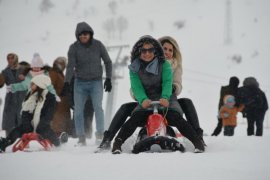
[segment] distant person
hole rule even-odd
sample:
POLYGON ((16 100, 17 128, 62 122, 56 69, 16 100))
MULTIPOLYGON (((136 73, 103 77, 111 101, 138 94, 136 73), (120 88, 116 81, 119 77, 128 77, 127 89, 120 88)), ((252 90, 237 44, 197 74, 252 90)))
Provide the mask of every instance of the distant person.
POLYGON ((74 85, 74 115, 76 134, 79 138, 78 145, 81 146, 86 146, 86 139, 84 123, 84 110, 86 101, 89 95, 90 96, 95 114, 96 120, 96 131, 95 133, 97 142, 101 142, 103 136, 104 130, 104 112, 102 106, 103 92, 102 77, 103 71, 101 63, 102 59, 105 65, 106 73, 106 79, 104 83, 104 87, 105 91, 110 92, 112 88, 111 80, 112 70, 112 62, 106 49, 104 45, 98 40, 93 37, 94 33, 93 29, 85 22, 79 22, 77 26, 75 34, 77 39, 70 47, 68 53, 68 62, 65 80, 65 88, 70 89, 70 85, 72 77, 75 76, 74 85))
POLYGON ((24 90, 19 92, 13 93, 11 93, 10 86, 12 84, 21 82, 23 79, 20 78, 21 72, 19 66, 19 61, 18 56, 14 53, 9 53, 7 56, 7 60, 8 64, 6 68, 1 72, 0 77, 0 88, 2 88, 5 84, 7 89, 7 90, 5 98, 5 102, 3 111, 2 124, 2 129, 6 131, 6 135, 10 133, 12 129, 21 124, 20 112, 21 110, 21 105, 24 99, 27 92, 27 89, 24 90))
POLYGON ((241 106, 237 107, 234 105, 236 104, 235 97, 231 95, 226 95, 224 98, 224 104, 221 108, 219 112, 219 118, 223 119, 222 120, 222 122, 224 129, 224 136, 233 136, 234 134, 234 130, 237 124, 237 113, 243 110, 244 109, 244 105, 239 105, 241 106))
POLYGON ((59 146, 61 142, 66 142, 68 137, 67 137, 66 133, 61 134, 60 140, 56 135, 51 128, 50 124, 54 111, 55 111, 56 101, 55 95, 51 93, 46 88, 51 85, 51 81, 49 77, 43 74, 38 75, 31 79, 31 86, 30 90, 22 104, 21 117, 22 123, 15 128, 8 134, 6 138, 0 138, 0 152, 4 152, 7 146, 11 145, 19 138, 24 134, 31 132, 35 132, 39 134, 44 138, 50 140, 53 145, 59 146))
POLYGON ((262 136, 263 134, 263 125, 265 114, 268 109, 268 104, 266 96, 264 92, 259 88, 259 84, 257 80, 253 77, 249 77, 244 79, 243 83, 243 87, 239 88, 238 97, 239 95, 240 102, 244 104, 245 108, 243 112, 244 113, 244 117, 246 117, 248 122, 247 133, 248 136, 254 135, 258 136, 262 136), (256 133, 253 132, 255 131, 254 127, 256 123, 256 133))
MULTIPOLYGON (((232 96, 237 97, 238 86, 239 84, 239 79, 237 77, 233 76, 234 77, 231 77, 229 81, 229 85, 225 86, 222 86, 220 92, 220 97, 219 99, 218 112, 223 104, 224 97, 227 95, 234 95, 232 96)), ((222 120, 219 116, 218 118, 218 122, 217 126, 212 134, 212 136, 218 136, 222 130, 222 120)), ((238 102, 237 104, 236 102, 236 106, 238 106, 238 102)), ((237 102, 237 98, 236 101, 237 102)))

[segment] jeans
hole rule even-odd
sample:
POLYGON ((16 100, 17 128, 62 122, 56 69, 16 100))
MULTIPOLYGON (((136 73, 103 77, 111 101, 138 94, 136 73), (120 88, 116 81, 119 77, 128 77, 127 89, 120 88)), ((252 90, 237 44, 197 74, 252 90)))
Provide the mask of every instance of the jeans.
POLYGON ((84 110, 85 104, 89 96, 91 98, 95 114, 96 122, 96 133, 99 134, 103 134, 104 130, 104 112, 102 107, 103 91, 102 80, 95 80, 87 81, 76 78, 74 84, 74 101, 75 105, 74 114, 75 125, 76 135, 79 136, 85 136, 84 117, 84 110))

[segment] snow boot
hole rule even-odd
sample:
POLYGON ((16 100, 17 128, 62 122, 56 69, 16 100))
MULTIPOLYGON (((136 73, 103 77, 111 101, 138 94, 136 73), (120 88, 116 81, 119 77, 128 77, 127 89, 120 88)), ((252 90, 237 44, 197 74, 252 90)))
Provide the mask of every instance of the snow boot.
POLYGON ((66 132, 62 132, 59 137, 60 144, 62 144, 68 142, 68 134, 66 132))
POLYGON ((8 142, 6 138, 0 138, 0 153, 5 152, 6 147, 8 146, 8 142))
POLYGON ((95 133, 96 139, 95 144, 98 145, 102 142, 103 137, 103 133, 97 132, 95 133))
POLYGON ((195 140, 194 138, 193 144, 195 148, 194 153, 201 153, 205 151, 205 147, 203 142, 199 139, 201 138, 196 138, 195 140))
POLYGON ((104 136, 101 143, 100 144, 98 148, 98 150, 102 151, 103 150, 109 150, 111 148, 110 133, 109 131, 105 131, 104 134, 104 136))
POLYGON ((86 146, 86 138, 83 134, 82 136, 79 136, 79 140, 76 146, 86 146))
POLYGON ((199 129, 196 129, 196 134, 197 132, 198 137, 202 142, 204 145, 205 146, 207 146, 203 138, 203 130, 201 128, 197 128, 199 129))
POLYGON ((113 146, 112 150, 112 154, 121 154, 122 150, 121 147, 123 143, 122 140, 123 139, 117 138, 114 143, 113 146))

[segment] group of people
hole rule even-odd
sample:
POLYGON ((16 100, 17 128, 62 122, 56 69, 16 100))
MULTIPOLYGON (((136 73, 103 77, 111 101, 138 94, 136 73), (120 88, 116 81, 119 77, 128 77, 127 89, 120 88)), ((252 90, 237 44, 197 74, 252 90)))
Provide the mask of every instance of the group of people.
POLYGON ((238 87, 240 82, 237 77, 234 76, 230 78, 229 85, 221 87, 219 104, 218 108, 219 112, 218 119, 218 123, 211 136, 218 136, 222 130, 222 127, 224 127, 224 136, 234 136, 234 130, 237 124, 237 113, 242 112, 243 117, 247 117, 247 135, 250 136, 252 135, 261 136, 263 135, 263 125, 265 114, 268 109, 268 104, 266 96, 264 92, 260 89, 259 84, 256 79, 257 78, 252 77, 248 77, 244 79, 242 87, 238 87), (256 133, 255 130, 255 124, 256 126, 256 133))
MULTIPOLYGON (((6 86, 7 91, 3 115, 2 129, 6 130, 6 138, 0 138, 0 152, 2 152, 18 138, 29 132, 37 132, 43 137, 49 139, 56 147, 67 141, 68 134, 79 138, 76 146, 86 146, 87 131, 86 120, 91 120, 94 112, 96 121, 96 129, 95 134, 96 142, 99 143, 98 150, 107 150, 111 148, 111 141, 115 139, 112 149, 112 154, 118 154, 122 152, 121 147, 125 140, 133 134, 137 127, 145 126, 147 117, 153 112, 149 109, 152 101, 159 101, 162 108, 159 112, 166 118, 168 125, 176 127, 180 133, 190 140, 194 146, 194 152, 204 152, 206 145, 203 140, 203 130, 200 126, 196 110, 192 100, 188 98, 176 99, 182 89, 182 58, 178 44, 172 37, 166 36, 156 39, 148 35, 141 37, 134 45, 131 52, 131 61, 129 67, 130 87, 130 93, 134 101, 122 105, 118 110, 112 120, 108 130, 104 130, 104 114, 102 106, 103 91, 110 92, 112 88, 112 62, 106 49, 102 42, 94 38, 94 30, 85 22, 79 22, 75 32, 76 40, 68 49, 68 60, 61 56, 55 60, 52 67, 45 66, 39 54, 34 54, 31 64, 24 62, 19 62, 18 57, 14 52, 7 55, 8 66, 0 73, 0 87, 6 86), (103 84, 103 75, 102 60, 105 66, 105 80, 103 84), (73 109, 73 117, 71 117, 71 109, 73 109)), ((240 89, 237 97, 234 89, 225 94, 230 94, 225 101, 230 103, 236 99, 241 99, 238 104, 245 104, 234 110, 235 112, 244 110, 251 124, 258 121, 250 115, 249 102, 246 88, 240 89)), ((229 113, 220 109, 219 124, 213 135, 217 135, 222 127, 222 119, 226 119, 229 113)), ((226 127, 226 133, 234 132, 232 127, 226 127)), ((233 87, 238 86, 237 82, 233 82, 233 87)), ((253 133, 250 126, 250 133, 253 133)))

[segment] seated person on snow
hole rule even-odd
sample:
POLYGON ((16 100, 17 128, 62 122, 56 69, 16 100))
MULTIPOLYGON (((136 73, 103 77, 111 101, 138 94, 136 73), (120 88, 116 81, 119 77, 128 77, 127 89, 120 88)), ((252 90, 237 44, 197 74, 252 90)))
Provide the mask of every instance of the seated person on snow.
POLYGON ((52 130, 50 126, 50 122, 53 116, 55 109, 56 104, 56 100, 55 95, 48 91, 47 87, 51 85, 51 81, 49 77, 43 74, 41 74, 32 78, 31 83, 31 89, 26 96, 26 97, 22 104, 22 109, 21 114, 22 124, 18 126, 11 131, 6 138, 0 138, 0 152, 4 152, 7 146, 12 145, 16 140, 18 138, 22 137, 22 135, 26 133, 35 132, 41 135, 43 139, 48 139, 55 146, 59 146, 61 142, 66 142, 68 137, 66 133, 61 134, 59 139, 52 130))
MULTIPOLYGON (((171 65, 173 72, 173 85, 172 92, 177 96, 181 94, 182 88, 182 58, 179 46, 175 39, 169 36, 164 36, 159 39, 159 41, 163 47, 164 55, 171 65)), ((129 116, 131 116, 132 112, 138 104, 137 102, 130 102, 124 104, 118 109, 113 118, 108 129, 104 132, 104 136, 102 141, 98 148, 97 152, 104 150, 107 150, 111 148, 111 142, 115 136, 118 131, 125 122, 129 116)), ((199 137, 203 140, 203 131, 200 126, 199 121, 195 107, 191 99, 187 98, 181 98, 177 100, 180 105, 187 120, 196 132, 199 137)), ((132 96, 134 99, 133 95, 132 96)))
POLYGON ((195 152, 204 152, 204 146, 202 142, 198 137, 196 133, 193 129, 181 115, 182 111, 177 101, 177 97, 172 93, 173 72, 170 63, 165 59, 163 50, 159 42, 151 36, 143 36, 134 45, 131 56, 131 65, 129 65, 130 75, 131 89, 136 100, 138 100, 138 105, 133 112, 131 117, 122 127, 116 138, 112 149, 112 153, 115 154, 121 153, 121 147, 125 140, 133 134, 137 127, 145 125, 147 117, 152 114, 152 110, 147 109, 150 107, 151 101, 159 101, 162 107, 169 108, 165 118, 167 119, 169 125, 174 126, 187 138, 192 142, 195 147, 195 152))

